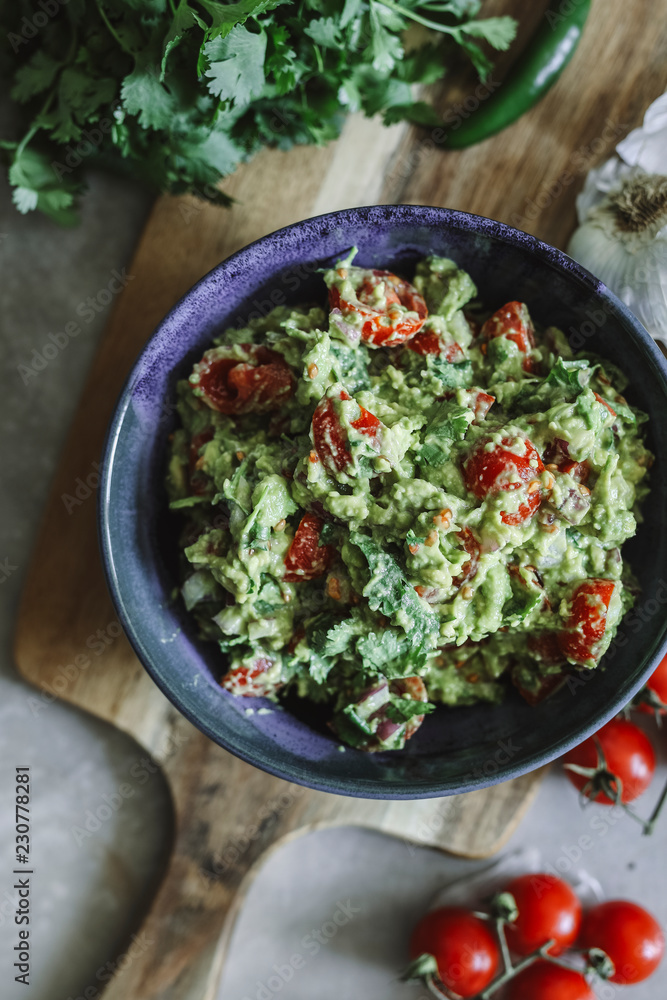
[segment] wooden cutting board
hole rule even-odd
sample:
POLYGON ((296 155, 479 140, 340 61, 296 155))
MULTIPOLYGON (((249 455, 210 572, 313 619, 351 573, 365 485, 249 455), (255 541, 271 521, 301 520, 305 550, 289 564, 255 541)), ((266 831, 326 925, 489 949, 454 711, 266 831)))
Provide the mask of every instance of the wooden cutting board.
MULTIPOLYGON (((170 864, 142 928, 156 944, 115 976, 105 992, 105 1000, 211 1000, 215 995, 232 921, 242 898, 241 884, 252 866, 282 839, 327 824, 360 824, 470 857, 485 857, 499 849, 518 823, 539 784, 539 773, 464 796, 410 803, 361 801, 301 789, 252 768, 214 745, 174 710, 142 669, 121 632, 101 575, 96 539, 96 466, 111 408, 137 352, 166 311, 202 274, 243 245, 281 226, 318 213, 356 205, 402 201, 464 209, 508 221, 562 247, 574 223, 574 199, 587 168, 605 156, 667 85, 666 0, 595 0, 586 35, 572 64, 549 96, 510 130, 463 153, 445 153, 435 148, 427 133, 400 125, 388 130, 364 119, 351 118, 340 141, 326 148, 263 152, 224 186, 238 202, 230 212, 212 208, 191 197, 159 199, 147 224, 82 397, 48 503, 20 609, 16 638, 17 666, 47 704, 56 695, 111 722, 136 738, 162 765, 173 795, 176 833, 170 864)), ((487 2, 484 13, 515 11, 523 22, 518 46, 542 15, 543 4, 527 13, 523 3, 487 2)), ((464 72, 441 98, 443 110, 473 91, 476 81, 464 72)))

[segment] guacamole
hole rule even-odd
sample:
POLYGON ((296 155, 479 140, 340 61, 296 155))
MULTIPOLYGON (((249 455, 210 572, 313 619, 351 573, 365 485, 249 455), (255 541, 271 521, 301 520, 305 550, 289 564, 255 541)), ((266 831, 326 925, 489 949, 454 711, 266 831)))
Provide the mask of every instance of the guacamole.
POLYGON ((412 282, 387 271, 354 267, 354 253, 323 274, 321 303, 276 307, 268 315, 222 333, 178 386, 179 428, 172 434, 168 481, 171 508, 185 517, 180 540, 183 566, 182 598, 205 637, 219 644, 221 685, 236 696, 297 697, 321 704, 339 741, 368 751, 400 749, 438 703, 453 706, 499 701, 513 684, 531 704, 541 700, 572 672, 596 669, 637 589, 620 549, 635 532, 651 459, 640 434, 645 415, 625 402, 623 373, 599 357, 573 353, 563 332, 553 327, 536 330, 525 302, 480 303, 473 280, 451 260, 430 256, 418 262, 412 282))

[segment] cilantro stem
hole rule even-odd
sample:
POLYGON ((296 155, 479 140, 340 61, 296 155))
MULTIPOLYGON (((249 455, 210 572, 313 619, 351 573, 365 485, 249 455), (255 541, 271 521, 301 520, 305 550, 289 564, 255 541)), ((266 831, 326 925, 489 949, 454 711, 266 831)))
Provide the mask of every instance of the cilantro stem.
POLYGON ((136 55, 128 48, 112 25, 104 9, 102 0, 94 0, 99 13, 107 29, 121 49, 133 57, 136 55))
POLYGON ((667 782, 663 788, 663 789, 659 799, 651 815, 644 825, 644 834, 648 836, 652 834, 657 821, 667 800, 667 782))
POLYGON ((432 30, 451 35, 458 38, 461 30, 459 27, 449 26, 443 25, 424 17, 393 2, 393 0, 375 0, 379 3, 391 10, 419 24, 432 30))

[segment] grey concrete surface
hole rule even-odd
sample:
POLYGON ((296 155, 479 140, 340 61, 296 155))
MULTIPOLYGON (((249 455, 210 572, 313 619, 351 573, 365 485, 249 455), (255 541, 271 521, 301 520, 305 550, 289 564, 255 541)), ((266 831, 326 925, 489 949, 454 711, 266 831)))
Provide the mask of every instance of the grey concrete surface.
MULTIPOLYGON (((12 208, 5 187, 0 193, 0 469, 0 562, 7 567, 0 588, 0 992, 2 999, 63 1000, 100 996, 110 966, 123 958, 164 863, 172 828, 168 796, 160 776, 142 780, 138 746, 112 728, 58 703, 36 712, 29 688, 17 678, 10 653, 13 622, 38 520, 58 456, 109 308, 82 322, 82 332, 34 377, 23 378, 21 365, 30 365, 53 334, 78 317, 80 304, 106 287, 112 271, 127 266, 148 207, 147 196, 117 180, 94 176, 80 228, 64 232, 38 216, 20 217, 12 208), (35 871, 32 901, 32 984, 29 989, 14 983, 13 801, 15 766, 32 765, 32 815, 35 871), (118 802, 117 788, 128 782, 132 793, 118 802), (91 833, 84 825, 91 812, 100 822, 91 833)), ((424 990, 397 982, 410 929, 442 882, 479 866, 359 829, 321 831, 283 846, 256 874, 234 933, 217 1000, 303 1000, 316 996, 323 1000, 416 1000, 424 990), (288 967, 294 954, 303 959, 291 976, 288 967)), ((609 895, 640 899, 667 925, 667 816, 653 838, 644 838, 631 821, 596 806, 582 813, 572 788, 555 768, 510 845, 540 845, 546 862, 567 874, 583 864, 600 879, 609 895)), ((662 999, 667 966, 660 979, 620 991, 629 1000, 662 999)), ((655 788, 640 806, 647 813, 667 772, 663 751, 655 788)))

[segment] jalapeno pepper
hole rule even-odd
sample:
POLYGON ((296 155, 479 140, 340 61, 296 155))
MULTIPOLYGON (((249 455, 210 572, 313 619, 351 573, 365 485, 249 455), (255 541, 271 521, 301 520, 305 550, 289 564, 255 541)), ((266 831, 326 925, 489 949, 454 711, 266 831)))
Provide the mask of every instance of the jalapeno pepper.
POLYGON ((561 12, 562 0, 550 4, 540 26, 532 37, 518 61, 498 88, 458 127, 449 131, 443 140, 443 146, 452 149, 461 149, 485 140, 511 124, 543 98, 558 78, 572 57, 579 43, 590 8, 590 0, 573 0, 573 9, 567 14, 561 12))

